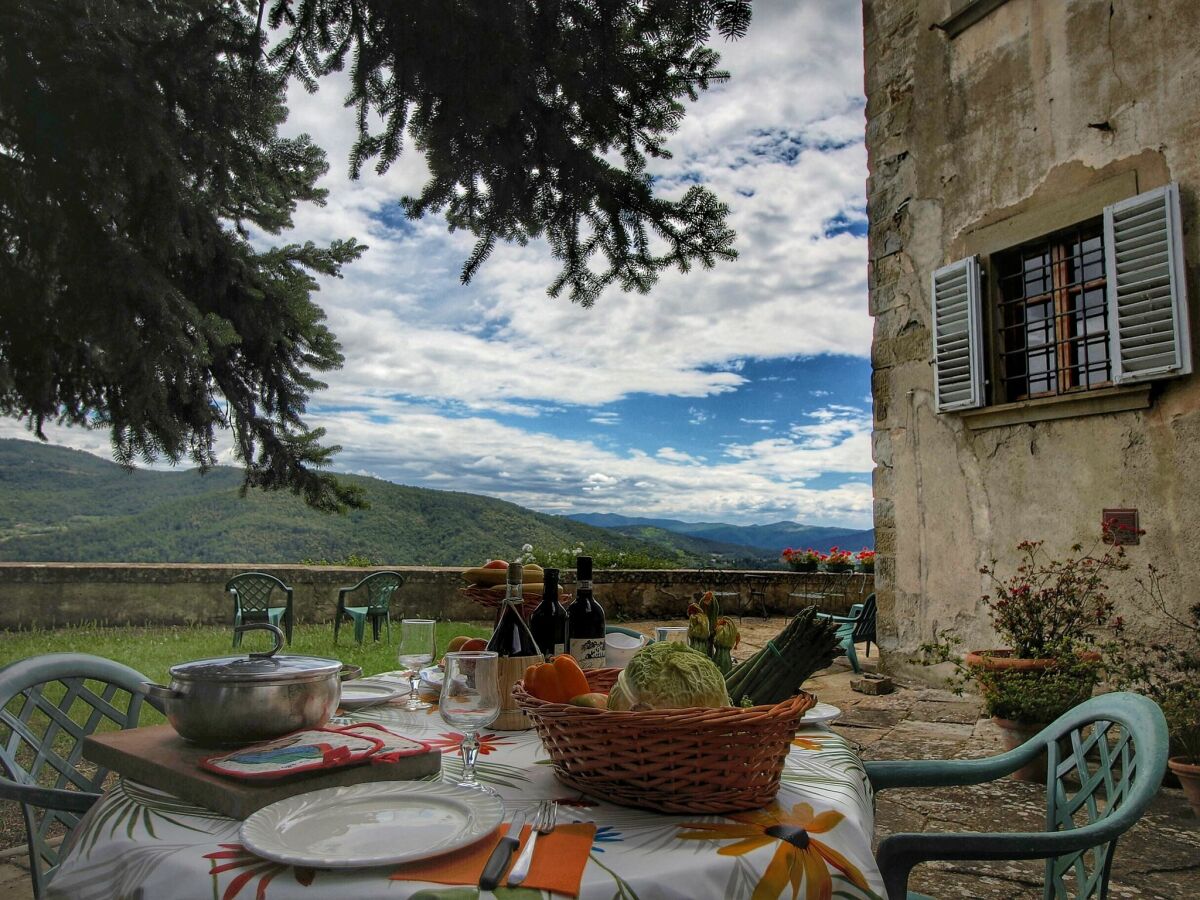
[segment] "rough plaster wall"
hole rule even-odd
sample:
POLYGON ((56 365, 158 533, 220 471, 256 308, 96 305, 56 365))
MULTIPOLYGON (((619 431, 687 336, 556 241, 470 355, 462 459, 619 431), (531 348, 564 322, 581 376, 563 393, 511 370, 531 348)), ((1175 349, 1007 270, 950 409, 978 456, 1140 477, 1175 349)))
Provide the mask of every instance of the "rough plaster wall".
MULTIPOLYGON (((932 269, 962 256, 974 229, 1082 190, 1120 170, 1136 171, 1139 191, 1176 179, 1181 187, 1192 323, 1195 327, 1200 235, 1197 219, 1200 166, 1200 75, 1200 4, 1190 0, 1011 0, 953 40, 930 27, 948 13, 946 0, 864 0, 871 312, 874 316, 875 500, 881 642, 889 668, 912 671, 906 661, 935 628, 954 627, 971 646, 991 646, 995 640, 977 604, 984 585, 977 568, 994 557, 1010 563, 1018 540, 1041 538, 1057 554, 1095 539, 1103 507, 1137 507, 1148 533, 1129 555, 1137 572, 1152 560, 1166 571, 1172 602, 1182 608, 1197 577, 1198 489, 1191 475, 1200 460, 1200 390, 1197 375, 1156 386, 1150 409, 971 431, 959 416, 934 413, 928 287, 932 269)), ((1114 593, 1136 590, 1126 578, 1114 593)))

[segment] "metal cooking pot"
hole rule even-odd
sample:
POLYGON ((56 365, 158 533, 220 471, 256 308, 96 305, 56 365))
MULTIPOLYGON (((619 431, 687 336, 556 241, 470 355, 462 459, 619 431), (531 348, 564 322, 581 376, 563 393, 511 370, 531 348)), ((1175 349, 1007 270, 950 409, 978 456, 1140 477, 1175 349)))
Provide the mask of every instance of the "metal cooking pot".
POLYGON ((162 701, 169 722, 184 739, 204 745, 241 745, 266 740, 301 729, 323 726, 335 711, 340 699, 340 681, 361 676, 362 669, 325 658, 276 655, 283 646, 283 632, 277 627, 263 622, 240 626, 234 631, 269 630, 275 643, 269 652, 194 661, 172 667, 170 687, 147 683, 143 686, 149 695, 162 701))

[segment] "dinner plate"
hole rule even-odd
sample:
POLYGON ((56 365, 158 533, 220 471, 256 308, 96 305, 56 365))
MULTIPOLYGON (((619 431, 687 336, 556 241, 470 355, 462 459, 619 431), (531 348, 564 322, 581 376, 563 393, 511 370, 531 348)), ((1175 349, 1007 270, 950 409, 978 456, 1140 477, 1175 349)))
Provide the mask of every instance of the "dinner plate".
POLYGON ((240 835, 246 848, 260 857, 284 864, 315 867, 346 868, 389 865, 438 855, 467 845, 489 834, 503 818, 503 804, 498 798, 481 791, 438 782, 375 782, 320 790, 287 798, 256 811, 242 823, 240 835))
POLYGON ((818 702, 806 712, 800 723, 803 726, 829 724, 841 717, 842 711, 837 707, 827 703, 818 702))
POLYGON ((440 689, 444 679, 444 669, 434 666, 421 669, 419 673, 420 679, 428 684, 440 689))
POLYGON ((401 687, 383 683, 357 680, 343 683, 341 687, 341 698, 339 704, 342 708, 352 710, 376 705, 409 695, 409 687, 401 687))

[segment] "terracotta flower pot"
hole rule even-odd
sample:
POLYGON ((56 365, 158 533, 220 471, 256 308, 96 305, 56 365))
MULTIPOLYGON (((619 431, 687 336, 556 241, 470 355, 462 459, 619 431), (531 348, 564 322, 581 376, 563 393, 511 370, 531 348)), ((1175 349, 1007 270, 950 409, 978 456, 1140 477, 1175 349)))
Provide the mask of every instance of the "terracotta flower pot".
POLYGON ((842 573, 849 572, 853 566, 849 563, 844 563, 840 564, 836 563, 832 564, 828 563, 824 565, 827 573, 842 573))
POLYGON ((1179 756, 1168 759, 1168 766, 1178 779, 1194 814, 1200 818, 1200 764, 1188 761, 1186 757, 1179 756))
MULTIPOLYGON (((1043 723, 1028 723, 993 717, 993 721, 1000 730, 1005 751, 1014 749, 1025 743, 1045 727, 1043 723)), ((1048 763, 1046 752, 1043 750, 1039 755, 1010 775, 1015 780, 1034 783, 1045 783, 1048 763)))
POLYGON ((794 571, 802 573, 812 573, 817 571, 818 565, 817 561, 812 561, 808 562, 796 562, 790 563, 791 569, 794 571))
MULTIPOLYGON (((964 657, 964 663, 969 667, 973 667, 988 671, 1043 671, 1054 667, 1059 661, 1054 658, 1030 658, 1014 657, 1012 649, 969 651, 964 657)), ((1095 651, 1085 651, 1079 654, 1082 661, 1097 662, 1101 660, 1101 654, 1095 651)))

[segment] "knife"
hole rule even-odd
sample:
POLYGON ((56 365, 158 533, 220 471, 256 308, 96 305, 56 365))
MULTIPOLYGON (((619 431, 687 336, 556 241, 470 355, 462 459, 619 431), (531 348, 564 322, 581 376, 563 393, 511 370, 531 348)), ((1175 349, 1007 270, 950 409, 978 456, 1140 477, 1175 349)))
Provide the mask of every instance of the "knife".
POLYGON ((495 889, 503 878, 514 853, 519 845, 520 834, 526 818, 515 815, 506 834, 499 842, 490 855, 482 871, 478 885, 479 889, 490 891, 495 889))

